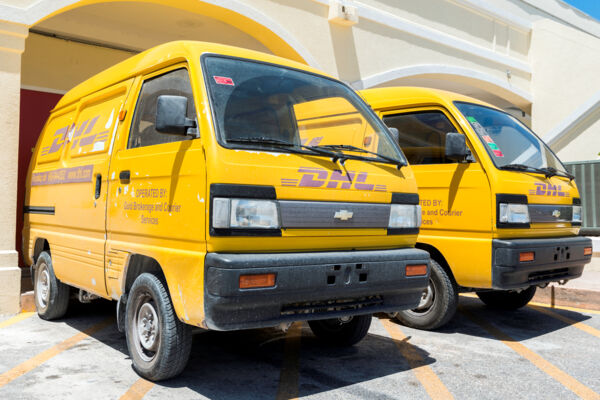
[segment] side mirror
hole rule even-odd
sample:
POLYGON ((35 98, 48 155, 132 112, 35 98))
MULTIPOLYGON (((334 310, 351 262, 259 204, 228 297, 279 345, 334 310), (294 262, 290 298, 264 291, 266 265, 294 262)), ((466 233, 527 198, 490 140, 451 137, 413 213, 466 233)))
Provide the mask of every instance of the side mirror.
POLYGON ((390 132, 392 137, 397 144, 399 143, 399 130, 396 128, 392 127, 388 127, 388 128, 390 132))
POLYGON ((445 151, 445 157, 453 161, 462 162, 466 160, 470 153, 466 145, 466 139, 464 135, 456 132, 450 132, 446 134, 445 151))
POLYGON ((157 104, 155 124, 155 128, 159 133, 178 135, 190 135, 198 137, 197 131, 195 129, 197 125, 195 120, 187 118, 187 106, 188 100, 185 96, 161 95, 157 99, 157 104))

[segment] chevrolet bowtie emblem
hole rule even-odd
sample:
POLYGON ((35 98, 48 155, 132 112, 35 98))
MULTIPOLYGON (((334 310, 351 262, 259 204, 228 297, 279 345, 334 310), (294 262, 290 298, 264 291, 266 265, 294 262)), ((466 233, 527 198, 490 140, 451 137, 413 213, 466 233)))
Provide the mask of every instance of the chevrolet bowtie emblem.
POLYGON ((552 216, 556 218, 559 218, 561 214, 562 213, 558 210, 554 210, 552 213, 552 216))
POLYGON ((334 217, 335 219, 339 219, 343 221, 345 221, 351 219, 353 216, 353 212, 345 210, 339 210, 341 211, 336 211, 334 217))

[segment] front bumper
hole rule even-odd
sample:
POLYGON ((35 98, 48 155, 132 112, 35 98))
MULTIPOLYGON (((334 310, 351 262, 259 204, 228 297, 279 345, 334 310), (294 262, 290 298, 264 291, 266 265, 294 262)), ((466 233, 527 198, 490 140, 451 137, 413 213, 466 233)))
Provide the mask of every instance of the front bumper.
POLYGON ((422 292, 427 285, 430 271, 430 258, 427 252, 412 248, 392 250, 261 254, 233 254, 207 253, 205 264, 205 321, 208 328, 218 330, 233 330, 275 326, 281 323, 303 320, 313 320, 416 308, 422 292), (276 273, 275 287, 251 289, 239 289, 239 275, 276 273), (406 265, 428 264, 427 275, 405 277, 406 265))
POLYGON ((493 239, 492 244, 492 285, 494 289, 514 289, 563 280, 573 279, 581 276, 585 264, 591 261, 591 255, 584 255, 584 248, 593 246, 590 238, 583 237, 562 237, 558 238, 538 239, 517 239, 513 240, 493 239), (536 259, 528 262, 519 262, 519 253, 533 251, 536 259))

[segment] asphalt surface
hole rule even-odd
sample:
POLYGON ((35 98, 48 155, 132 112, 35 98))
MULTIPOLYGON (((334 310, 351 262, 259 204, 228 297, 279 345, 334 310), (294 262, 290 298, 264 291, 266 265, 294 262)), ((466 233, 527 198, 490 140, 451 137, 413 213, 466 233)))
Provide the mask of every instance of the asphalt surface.
POLYGON ((342 349, 325 346, 314 337, 306 324, 296 324, 286 333, 276 329, 268 329, 232 332, 203 332, 195 335, 191 358, 181 377, 157 384, 141 380, 132 369, 124 338, 115 328, 113 303, 76 304, 64 319, 52 322, 42 321, 34 313, 0 319, 0 399, 164 399, 281 399, 298 397, 316 399, 424 399, 428 398, 497 399, 600 398, 600 312, 531 306, 515 312, 492 311, 475 298, 461 297, 459 313, 445 328, 435 332, 419 331, 402 326, 385 318, 374 318, 368 336, 356 346, 342 349))

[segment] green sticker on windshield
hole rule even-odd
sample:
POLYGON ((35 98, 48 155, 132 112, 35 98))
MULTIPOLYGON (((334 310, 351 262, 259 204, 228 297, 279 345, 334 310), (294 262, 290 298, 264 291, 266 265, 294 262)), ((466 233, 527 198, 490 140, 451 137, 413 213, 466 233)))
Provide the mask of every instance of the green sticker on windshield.
POLYGON ((499 150, 498 146, 494 143, 487 143, 489 147, 493 150, 499 150))
POLYGON ((473 123, 477 123, 477 121, 474 117, 470 116, 467 117, 468 121, 469 121, 473 123))

